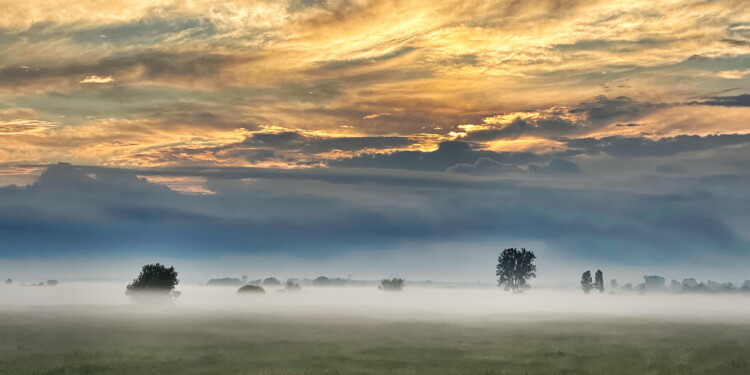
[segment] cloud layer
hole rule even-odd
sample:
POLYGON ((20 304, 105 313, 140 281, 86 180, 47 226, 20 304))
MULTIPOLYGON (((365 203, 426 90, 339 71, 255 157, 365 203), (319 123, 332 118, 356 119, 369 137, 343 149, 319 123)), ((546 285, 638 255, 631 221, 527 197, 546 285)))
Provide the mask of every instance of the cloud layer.
POLYGON ((0 2, 0 167, 2 239, 11 245, 0 257, 131 251, 195 255, 275 251, 298 254, 329 254, 361 248, 371 249, 446 241, 490 241, 504 239, 541 242, 572 257, 654 261, 711 254, 746 257, 748 219, 737 209, 746 205, 747 160, 750 156, 750 4, 742 0, 641 1, 467 0, 191 1, 75 1, 67 5, 39 0, 0 2))

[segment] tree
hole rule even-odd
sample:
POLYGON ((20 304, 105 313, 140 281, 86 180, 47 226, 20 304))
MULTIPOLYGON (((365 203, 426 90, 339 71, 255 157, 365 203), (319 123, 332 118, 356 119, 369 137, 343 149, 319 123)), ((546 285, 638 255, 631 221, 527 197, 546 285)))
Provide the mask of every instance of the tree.
POLYGON ((616 280, 617 279, 612 279, 610 282, 610 288, 614 290, 618 288, 618 284, 616 280))
POLYGON ((588 270, 582 274, 581 282, 581 287, 584 292, 584 293, 589 294, 593 287, 591 272, 588 270))
POLYGON ((655 275, 649 276, 644 276, 644 286, 646 290, 660 290, 664 288, 666 280, 664 277, 659 276, 655 275))
POLYGON ((245 294, 250 293, 263 294, 266 292, 265 291, 262 287, 254 285, 248 284, 238 289, 237 293, 245 294))
POLYGON ((262 283, 263 286, 281 286, 281 282, 277 279, 274 277, 271 277, 264 279, 262 283))
POLYGON ((140 293, 147 292, 155 294, 159 294, 175 296, 178 295, 174 291, 176 285, 179 283, 178 274, 173 267, 168 267, 157 263, 143 266, 140 274, 133 282, 126 286, 126 294, 133 296, 140 293))
POLYGON ((299 291, 302 289, 299 283, 297 282, 293 279, 288 279, 285 284, 285 290, 290 292, 294 292, 299 291))
POLYGON ((601 270, 597 270, 595 274, 595 281, 594 285, 596 289, 598 289, 601 294, 604 290, 604 282, 603 273, 601 270))
POLYGON ((382 279, 379 289, 386 291, 398 291, 402 290, 404 286, 405 280, 400 278, 394 278, 390 279, 382 279))
POLYGON ((313 285, 318 286, 328 286, 330 283, 330 281, 328 277, 324 276, 320 276, 312 281, 313 285))
POLYGON ((536 277, 536 267, 533 263, 536 258, 534 253, 523 248, 520 251, 515 248, 507 248, 498 256, 498 263, 496 269, 496 276, 498 276, 498 286, 503 287, 507 291, 509 290, 516 294, 523 289, 529 287, 527 283, 527 279, 536 277))

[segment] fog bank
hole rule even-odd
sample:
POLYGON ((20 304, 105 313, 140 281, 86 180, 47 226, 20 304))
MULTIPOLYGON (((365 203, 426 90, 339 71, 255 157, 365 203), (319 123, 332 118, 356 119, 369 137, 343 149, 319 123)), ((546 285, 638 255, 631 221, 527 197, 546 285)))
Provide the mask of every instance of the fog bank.
MULTIPOLYGON (((185 285, 177 288, 181 293, 172 306, 162 306, 155 310, 170 313, 219 314, 223 313, 268 314, 296 318, 316 316, 346 316, 378 319, 433 320, 459 320, 523 318, 536 319, 550 318, 559 319, 576 319, 587 316, 645 318, 676 320, 742 321, 750 319, 750 298, 746 295, 702 295, 654 293, 650 294, 627 294, 593 293, 589 295, 574 291, 533 289, 523 294, 511 294, 495 288, 431 288, 411 286, 400 292, 385 292, 372 287, 325 288, 307 287, 296 293, 279 292, 274 288, 266 288, 266 293, 259 295, 239 295, 234 287, 214 287, 185 285)), ((35 310, 64 306, 85 310, 107 306, 109 311, 137 311, 150 309, 134 303, 124 294, 125 284, 115 283, 68 283, 52 287, 0 286, 0 310, 35 310)))

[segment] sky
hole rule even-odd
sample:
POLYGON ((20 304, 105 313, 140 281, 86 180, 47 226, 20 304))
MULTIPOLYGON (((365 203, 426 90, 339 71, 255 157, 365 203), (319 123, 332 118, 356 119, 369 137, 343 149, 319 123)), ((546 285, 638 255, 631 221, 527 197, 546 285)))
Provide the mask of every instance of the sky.
POLYGON ((750 162, 750 3, 743 0, 530 0, 440 1, 292 0, 96 1, 0 0, 0 227, 0 275, 64 273, 68 278, 107 277, 108 271, 85 262, 173 260, 199 272, 201 265, 218 275, 263 267, 279 271, 353 273, 373 277, 402 273, 416 277, 492 281, 497 253, 505 247, 525 247, 538 252, 548 275, 577 278, 580 269, 606 267, 631 275, 670 269, 677 276, 739 280, 750 279, 750 162))

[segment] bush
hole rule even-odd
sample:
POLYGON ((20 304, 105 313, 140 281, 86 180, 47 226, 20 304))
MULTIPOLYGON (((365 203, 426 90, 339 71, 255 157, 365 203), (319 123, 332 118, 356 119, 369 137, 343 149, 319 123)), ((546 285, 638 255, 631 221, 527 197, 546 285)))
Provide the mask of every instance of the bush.
POLYGON ((174 291, 175 287, 179 282, 177 278, 178 274, 173 267, 168 267, 157 263, 143 266, 140 274, 134 281, 126 286, 126 294, 132 297, 150 295, 158 297, 176 297, 180 294, 174 291))
POLYGON ((47 285, 45 286, 55 286, 59 284, 60 283, 56 280, 47 280, 45 284, 47 285))
POLYGON ((399 291, 403 289, 404 285, 404 280, 400 278, 394 278, 390 279, 383 279, 381 282, 381 286, 380 284, 379 289, 386 291, 399 291))
POLYGON ((262 287, 253 285, 245 285, 238 289, 237 293, 245 294, 248 293, 252 293, 261 294, 265 293, 265 291, 262 287))

